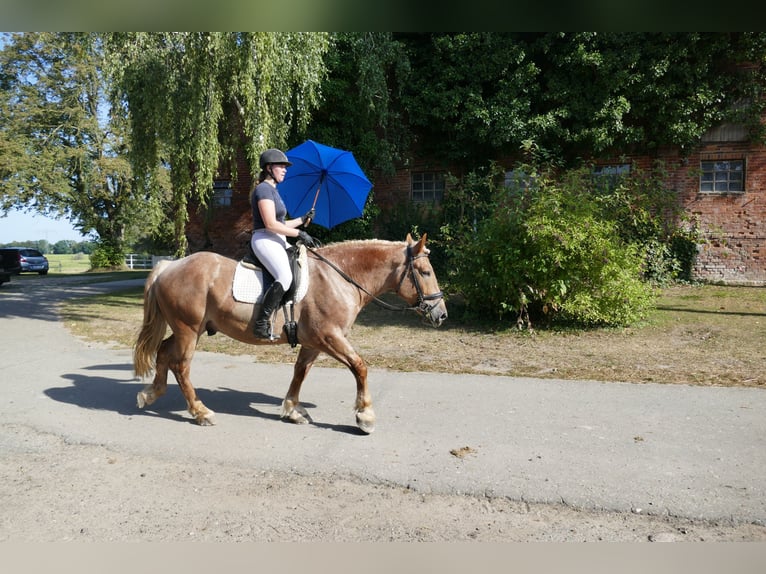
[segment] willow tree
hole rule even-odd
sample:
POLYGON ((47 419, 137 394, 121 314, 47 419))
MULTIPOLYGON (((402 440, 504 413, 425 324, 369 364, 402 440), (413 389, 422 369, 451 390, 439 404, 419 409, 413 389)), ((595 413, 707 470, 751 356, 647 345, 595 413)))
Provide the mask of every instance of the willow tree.
POLYGON ((108 36, 107 55, 118 87, 113 96, 116 103, 123 105, 131 126, 131 163, 138 182, 149 190, 155 187, 157 178, 164 168, 169 170, 177 254, 182 254, 186 251, 185 226, 188 219, 187 205, 190 199, 205 206, 212 191, 212 181, 221 164, 237 165, 232 161, 238 149, 244 149, 251 165, 257 166, 258 154, 267 147, 284 147, 290 135, 299 134, 306 128, 312 110, 319 104, 319 88, 324 72, 323 57, 329 46, 329 36, 324 33, 265 33, 163 32, 114 34, 108 36))
POLYGON ((95 232, 107 256, 102 261, 109 266, 122 264, 125 245, 132 239, 146 231, 151 222, 146 197, 140 195, 132 183, 133 177, 127 158, 126 124, 121 116, 113 114, 108 105, 109 79, 103 67, 103 43, 93 34, 63 33, 21 33, 7 36, 0 54, 0 212, 19 209, 67 219, 84 234, 95 232))

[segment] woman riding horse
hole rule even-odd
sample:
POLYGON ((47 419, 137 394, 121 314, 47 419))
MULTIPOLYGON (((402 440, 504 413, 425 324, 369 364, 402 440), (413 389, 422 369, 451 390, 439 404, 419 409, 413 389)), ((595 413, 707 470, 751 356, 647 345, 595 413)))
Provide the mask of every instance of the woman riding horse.
POLYGON ((288 244, 286 236, 297 237, 308 247, 313 247, 316 243, 314 239, 304 231, 296 229, 302 225, 307 227, 314 215, 313 209, 302 217, 286 220, 287 210, 276 186, 284 180, 288 168, 292 164, 281 150, 272 148, 265 151, 260 155, 259 162, 261 170, 257 184, 251 192, 250 200, 252 209, 253 229, 251 244, 253 251, 275 280, 263 296, 261 307, 253 326, 253 332, 258 338, 273 340, 277 338, 271 333, 271 316, 281 303, 283 297, 292 284, 293 278, 286 251, 288 244))

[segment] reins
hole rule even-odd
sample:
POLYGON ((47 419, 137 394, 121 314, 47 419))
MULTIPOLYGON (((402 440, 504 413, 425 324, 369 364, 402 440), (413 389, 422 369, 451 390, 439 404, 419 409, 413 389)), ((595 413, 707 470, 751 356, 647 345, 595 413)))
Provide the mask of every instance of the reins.
POLYGON ((327 264, 348 282, 356 287, 372 298, 372 301, 379 306, 386 309, 396 311, 419 310, 427 314, 435 305, 429 305, 425 302, 436 299, 441 299, 443 295, 442 291, 428 295, 424 295, 421 287, 415 275, 413 264, 414 260, 421 257, 429 257, 424 253, 417 255, 413 255, 409 244, 406 249, 408 254, 407 267, 402 276, 397 287, 396 293, 398 293, 409 271, 415 287, 418 294, 418 304, 410 306, 403 305, 399 306, 390 304, 382 300, 370 292, 331 261, 326 258, 313 249, 307 248, 313 256, 327 264))

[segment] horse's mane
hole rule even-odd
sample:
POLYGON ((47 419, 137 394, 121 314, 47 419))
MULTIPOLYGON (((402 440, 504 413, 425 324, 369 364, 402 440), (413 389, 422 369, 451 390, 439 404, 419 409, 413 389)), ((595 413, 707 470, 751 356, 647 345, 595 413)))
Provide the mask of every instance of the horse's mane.
POLYGON ((323 254, 327 255, 335 252, 339 250, 356 249, 360 248, 363 249, 378 247, 385 248, 391 247, 397 245, 404 245, 404 242, 398 242, 380 239, 351 239, 327 244, 320 248, 323 254))
POLYGON ((406 245, 402 240, 398 242, 380 239, 360 239, 358 240, 348 240, 327 244, 317 250, 321 256, 326 257, 350 272, 354 269, 359 272, 366 272, 376 268, 380 268, 386 261, 390 260, 390 253, 398 248, 403 250, 406 245), (362 257, 355 256, 361 254, 365 255, 362 257))

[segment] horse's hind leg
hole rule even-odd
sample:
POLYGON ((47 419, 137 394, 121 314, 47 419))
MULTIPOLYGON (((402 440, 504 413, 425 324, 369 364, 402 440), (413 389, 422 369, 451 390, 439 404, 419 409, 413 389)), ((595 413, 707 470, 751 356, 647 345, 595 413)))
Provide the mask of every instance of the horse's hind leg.
POLYGON ((299 395, 302 384, 305 379, 308 372, 319 354, 319 351, 311 349, 305 347, 301 347, 294 368, 294 375, 287 393, 282 405, 282 418, 285 418, 292 422, 299 424, 305 424, 311 422, 311 418, 307 411, 299 404, 299 395))
POLYGON ((189 376, 191 360, 196 346, 196 334, 185 336, 181 338, 174 334, 163 341, 157 354, 155 376, 152 384, 145 387, 138 394, 138 404, 139 408, 149 405, 167 392, 167 376, 168 370, 172 371, 186 400, 189 412, 195 419, 198 424, 205 426, 215 424, 215 413, 206 407, 198 398, 189 376))
POLYGON ((167 392, 167 376, 168 372, 167 347, 170 342, 172 336, 162 342, 158 351, 156 359, 155 373, 153 381, 151 384, 145 386, 137 395, 137 406, 142 409, 152 404, 167 392))

